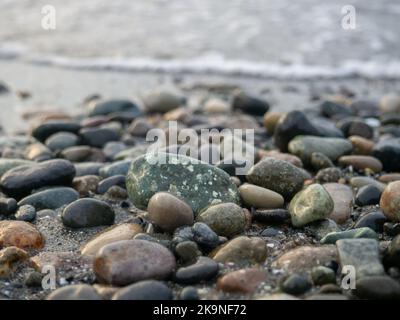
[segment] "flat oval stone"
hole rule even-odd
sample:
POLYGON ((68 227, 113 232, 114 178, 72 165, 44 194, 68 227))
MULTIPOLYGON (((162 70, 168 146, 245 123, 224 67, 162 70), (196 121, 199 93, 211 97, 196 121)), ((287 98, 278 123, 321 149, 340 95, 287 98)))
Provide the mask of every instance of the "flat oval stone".
POLYGON ((31 224, 27 222, 21 221, 11 221, 5 220, 0 222, 0 246, 3 247, 15 246, 22 249, 38 249, 44 247, 44 239, 41 233, 31 224))
POLYGON ((145 280, 134 284, 130 285, 119 290, 112 296, 112 300, 132 300, 136 301, 145 300, 172 300, 173 296, 172 290, 167 287, 164 283, 160 281, 150 280, 145 280))
POLYGON ((168 249, 161 245, 156 243, 144 240, 123 240, 103 246, 94 258, 93 269, 99 281, 103 283, 120 286, 127 285, 138 281, 150 279, 156 279, 161 280, 167 278, 175 268, 176 264, 174 255, 168 249))
POLYGON ((71 228, 80 228, 100 226, 106 225, 110 225, 114 223, 115 214, 113 210, 110 205, 105 202, 99 200, 93 199, 85 198, 74 201, 70 204, 63 210, 61 218, 64 225, 71 228))
POLYGON ((362 216, 361 217, 356 223, 354 227, 355 228, 361 228, 366 227, 370 228, 376 232, 381 233, 383 232, 383 226, 386 221, 387 223, 387 219, 385 215, 379 210, 377 211, 370 212, 362 216))
POLYGON ((400 299, 400 284, 396 281, 388 276, 371 276, 360 279, 356 283, 356 287, 354 292, 356 296, 362 299, 385 300, 396 300, 400 299))
POLYGON ((211 206, 199 214, 196 221, 202 222, 206 224, 216 233, 221 236, 231 237, 237 234, 241 234, 244 230, 246 225, 246 218, 242 208, 237 205, 233 203, 224 203, 211 206))
POLYGON ((241 197, 245 204, 257 208, 263 208, 268 209, 279 208, 283 207, 284 202, 284 198, 279 194, 271 190, 257 186, 249 184, 244 184, 237 189, 239 190, 241 197))
POLYGON ((3 175, 0 181, 0 186, 5 193, 14 197, 22 197, 29 194, 34 189, 38 189, 45 186, 64 185, 70 185, 75 174, 75 168, 70 161, 58 159, 54 160, 45 161, 35 165, 18 167, 12 170, 3 175))
POLYGON ((382 192, 379 188, 373 185, 367 185, 362 187, 358 190, 358 191, 356 195, 355 200, 356 205, 360 206, 364 206, 371 205, 379 204, 382 192))
POLYGON ((154 224, 158 226, 163 230, 168 232, 172 232, 179 227, 187 225, 192 226, 194 221, 194 217, 192 209, 183 201, 173 195, 166 192, 159 192, 152 196, 149 201, 147 209, 149 218, 154 224))
POLYGON ((104 166, 100 169, 99 174, 103 177, 105 178, 114 176, 119 175, 126 175, 131 165, 132 161, 133 160, 120 160, 122 161, 117 161, 113 163, 104 166))
POLYGON ((18 159, 9 159, 3 158, 1 159, 0 160, 0 177, 1 177, 8 171, 14 168, 21 166, 34 165, 35 163, 36 162, 26 160, 18 159))
POLYGON ((33 137, 34 137, 40 141, 43 142, 49 137, 54 134, 60 132, 67 132, 78 133, 81 127, 79 123, 72 121, 64 121, 52 120, 39 124, 38 126, 34 127, 31 133, 33 137))
POLYGON ((110 100, 105 100, 97 101, 89 105, 89 116, 93 116, 106 115, 113 113, 120 112, 127 112, 131 113, 136 116, 141 113, 139 108, 132 101, 125 99, 114 99, 110 100))
POLYGON ((352 143, 353 147, 353 154, 358 155, 365 155, 369 156, 373 153, 373 149, 375 145, 374 142, 368 139, 358 136, 351 136, 347 139, 352 143))
POLYGON ((266 272, 255 268, 248 268, 231 272, 218 279, 217 284, 218 289, 226 292, 241 293, 248 294, 254 292, 261 283, 266 280, 266 272))
POLYGON ((350 179, 350 185, 355 188, 360 188, 367 185, 373 185, 375 186, 382 191, 385 189, 386 185, 386 184, 380 182, 371 177, 363 176, 357 176, 350 179))
POLYGON ((108 244, 123 240, 130 240, 134 238, 134 236, 144 231, 142 230, 140 225, 132 223, 123 223, 106 230, 97 235, 82 247, 81 250, 82 255, 90 256, 94 256, 101 248, 108 244))
POLYGON ((85 128, 80 130, 80 136, 82 137, 83 143, 90 146, 102 148, 106 143, 113 141, 118 141, 120 137, 119 133, 115 130, 108 128, 85 128))
POLYGON ((151 197, 158 192, 165 191, 175 195, 187 203, 196 214, 202 209, 212 204, 227 202, 239 203, 239 196, 236 185, 231 181, 229 175, 223 171, 217 168, 192 158, 185 156, 161 153, 155 154, 147 154, 139 157, 134 160, 128 173, 126 183, 129 197, 134 205, 141 209, 145 209, 151 197))
POLYGON ((344 156, 340 157, 338 161, 340 165, 346 166, 350 166, 354 167, 354 169, 358 170, 362 170, 369 169, 377 173, 382 171, 382 164, 380 160, 371 156, 361 156, 352 155, 350 156, 344 156))
POLYGON ((200 257, 197 262, 189 266, 178 269, 174 277, 174 280, 179 283, 188 284, 196 284, 202 281, 209 280, 213 278, 218 274, 219 268, 218 263, 211 259, 207 257, 200 257))
POLYGON ((99 182, 97 188, 97 193, 102 194, 106 193, 112 186, 118 186, 124 188, 126 187, 126 179, 124 175, 116 175, 104 179, 99 182))
POLYGON ((383 183, 388 183, 400 180, 400 173, 392 173, 388 174, 384 174, 379 177, 379 181, 383 183))
POLYGON ((380 201, 380 205, 381 209, 385 215, 389 220, 396 221, 400 221, 400 181, 395 181, 397 182, 392 182, 387 186, 382 194, 380 201))
POLYGON ((328 217, 336 222, 336 223, 341 224, 347 221, 350 217, 352 211, 353 193, 350 187, 342 184, 336 183, 327 183, 323 185, 323 186, 333 200, 334 206, 333 210, 328 217))
POLYGON ((47 296, 46 300, 102 300, 96 291, 92 286, 85 284, 79 284, 75 285, 71 285, 60 288, 52 292, 47 296))
POLYGON ((253 214, 253 219, 257 221, 262 223, 273 224, 281 224, 286 222, 290 220, 290 216, 289 212, 285 209, 271 209, 269 210, 256 210, 253 214))
POLYGON ((74 189, 66 187, 57 187, 38 192, 24 198, 18 202, 19 206, 30 204, 37 210, 48 209, 56 209, 68 204, 78 199, 79 195, 74 189))
POLYGON ((46 139, 45 144, 47 147, 53 151, 59 151, 64 149, 70 147, 78 145, 79 141, 79 137, 75 134, 70 132, 59 132, 52 135, 46 139))

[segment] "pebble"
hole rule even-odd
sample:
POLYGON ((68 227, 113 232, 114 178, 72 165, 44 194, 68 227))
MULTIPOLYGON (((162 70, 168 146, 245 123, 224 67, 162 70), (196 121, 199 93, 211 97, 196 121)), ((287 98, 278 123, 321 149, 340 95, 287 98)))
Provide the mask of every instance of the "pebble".
POLYGON ((99 175, 99 171, 104 165, 103 163, 91 162, 83 162, 81 163, 76 163, 74 164, 76 171, 76 177, 88 175, 99 175))
POLYGON ((269 135, 273 135, 278 122, 282 115, 282 113, 280 112, 268 112, 264 115, 263 119, 263 122, 264 126, 267 130, 267 132, 269 135))
POLYGON ((377 233, 373 230, 367 227, 363 227, 365 228, 360 228, 343 231, 337 232, 332 232, 328 234, 323 238, 321 239, 321 243, 324 244, 335 244, 338 240, 343 239, 352 239, 365 238, 378 240, 379 239, 377 233))
POLYGON ((312 285, 308 279, 308 278, 302 275, 297 274, 293 274, 289 276, 281 283, 280 287, 283 292, 288 294, 295 295, 295 296, 300 295, 306 292, 311 289, 312 285))
POLYGON ((98 280, 102 283, 113 285, 122 286, 143 280, 152 279, 161 280, 167 278, 173 271, 176 265, 175 258, 171 252, 162 245, 144 240, 124 240, 109 244, 101 248, 95 257, 93 264, 93 269, 98 280))
POLYGON ((360 279, 356 283, 356 287, 353 293, 358 297, 362 299, 367 299, 378 300, 382 299, 389 300, 396 300, 400 299, 400 285, 398 282, 387 276, 371 276, 360 279))
POLYGON ((202 255, 202 254, 197 245, 196 242, 192 241, 184 241, 179 243, 178 243, 175 248, 175 252, 176 254, 184 263, 193 262, 200 256, 202 255))
POLYGON ((174 194, 187 203, 192 209, 195 214, 211 204, 226 202, 240 203, 239 196, 236 185, 231 181, 228 174, 221 170, 215 167, 184 156, 161 153, 140 156, 134 160, 127 176, 126 183, 129 197, 133 204, 139 208, 143 209, 147 207, 148 202, 153 195, 158 192, 165 191, 174 194))
POLYGON ((307 229, 310 230, 313 235, 317 240, 321 240, 323 238, 328 234, 332 232, 338 232, 342 230, 339 227, 336 222, 330 219, 323 219, 325 220, 316 221, 307 226, 307 229))
POLYGON ((99 250, 106 245, 119 241, 124 240, 130 240, 143 231, 141 226, 137 224, 133 223, 125 223, 118 225, 114 226, 102 232, 97 235, 84 245, 82 246, 81 251, 82 255, 88 256, 92 256, 96 255, 99 250))
POLYGON ((108 178, 106 178, 102 180, 98 183, 97 190, 96 192, 99 194, 103 194, 107 192, 112 186, 119 186, 123 188, 127 187, 126 186, 125 181, 126 180, 124 175, 116 175, 108 178))
POLYGON ((355 204, 359 206, 361 206, 374 205, 379 204, 382 192, 380 189, 373 185, 368 185, 361 187, 358 191, 355 197, 355 204))
POLYGON ((181 291, 180 296, 180 300, 199 300, 199 297, 198 292, 196 288, 191 286, 187 286, 181 291))
POLYGON ((105 194, 105 196, 109 199, 115 199, 113 200, 122 199, 126 199, 128 196, 127 190, 118 186, 111 186, 107 191, 105 194))
POLYGON ((25 151, 24 157, 29 160, 40 162, 52 159, 53 157, 51 150, 41 143, 35 143, 28 146, 25 151))
POLYGON ((382 233, 383 231, 383 226, 384 224, 387 220, 386 216, 382 213, 383 212, 379 210, 377 211, 373 211, 361 216, 354 226, 354 228, 360 228, 367 227, 373 230, 378 233, 382 233))
POLYGON ((237 205, 233 203, 223 203, 215 205, 209 207, 202 212, 199 213, 196 220, 202 222, 206 224, 216 233, 221 236, 231 237, 235 235, 243 233, 246 225, 246 218, 243 209, 237 205))
POLYGON ((120 137, 119 133, 115 130, 108 128, 82 128, 79 133, 84 144, 87 145, 94 147, 101 148, 107 144, 108 142, 117 141, 118 141, 120 137))
POLYGON ((392 173, 388 174, 384 174, 379 177, 378 180, 383 183, 388 183, 400 180, 400 173, 392 173))
POLYGON ((91 193, 95 193, 97 189, 100 179, 98 176, 94 175, 87 175, 85 176, 75 177, 72 183, 72 187, 78 192, 81 197, 88 197, 91 193))
POLYGON ((120 152, 126 149, 127 149, 127 145, 123 142, 117 141, 110 141, 112 142, 108 142, 103 146, 102 151, 105 156, 108 159, 106 160, 111 160, 120 152))
POLYGON ((81 127, 79 123, 72 121, 68 121, 50 120, 52 121, 47 121, 38 125, 32 129, 31 134, 35 138, 40 141, 43 142, 52 135, 56 133, 63 132, 68 132, 76 134, 78 133, 81 127))
POLYGON ((396 236, 390 243, 386 251, 384 258, 385 265, 400 267, 400 236, 396 236))
POLYGON ((26 277, 24 283, 27 287, 33 288, 37 288, 42 287, 42 282, 44 275, 41 273, 37 271, 31 271, 26 277))
POLYGON ((218 249, 213 257, 214 260, 221 263, 225 263, 232 262, 238 264, 245 264, 264 263, 267 257, 267 252, 266 243, 260 238, 254 237, 252 238, 244 236, 240 236, 235 238, 227 243, 222 247, 218 249))
POLYGON ((11 198, 0 198, 0 214, 8 216, 7 215, 13 214, 16 211, 18 207, 17 202, 15 199, 11 198))
POLYGON ((207 257, 199 257, 197 261, 193 264, 188 266, 179 268, 175 274, 174 279, 175 282, 185 284, 196 284, 200 282, 210 280, 215 277, 218 273, 219 269, 218 263, 211 259, 207 257))
POLYGON ((79 195, 74 189, 66 187, 53 187, 48 189, 34 193, 22 199, 18 202, 18 206, 29 205, 33 206, 37 211, 45 209, 51 209, 55 210, 74 201, 78 200, 79 195))
POLYGON ((357 176, 350 179, 350 185, 354 188, 360 188, 366 185, 374 185, 379 189, 382 191, 385 189, 386 185, 370 177, 364 176, 357 176))
POLYGON ((309 164, 311 161, 311 157, 313 153, 318 152, 325 155, 327 157, 332 161, 336 161, 340 157, 351 152, 352 150, 352 144, 347 139, 337 138, 324 137, 306 136, 299 136, 290 141, 288 148, 291 153, 297 156, 302 160, 304 164, 309 164))
POLYGON ((270 106, 267 102, 258 98, 250 96, 241 91, 235 93, 233 99, 232 106, 233 110, 239 110, 245 113, 256 116, 263 116, 269 110, 270 106))
POLYGON ((387 139, 380 142, 376 144, 373 150, 373 156, 378 159, 382 162, 384 171, 389 172, 396 172, 400 171, 400 164, 398 160, 400 157, 400 138, 396 138, 392 139, 387 139))
POLYGON ((218 289, 226 292, 239 293, 249 294, 255 291, 262 282, 266 280, 266 272, 255 268, 248 268, 246 269, 242 269, 228 273, 218 279, 217 284, 218 289))
POLYGON ((359 136, 351 136, 347 139, 351 142, 353 146, 353 154, 358 155, 363 155, 368 156, 372 155, 373 151, 375 145, 374 142, 369 139, 364 138, 359 136))
POLYGON ((288 162, 271 158, 265 158, 253 166, 246 175, 246 180, 255 185, 274 191, 283 196, 287 200, 292 198, 302 187, 305 180, 309 178, 309 175, 303 170, 293 165, 288 162))
POLYGON ((101 168, 100 167, 99 174, 104 178, 106 178, 118 175, 126 175, 131 165, 132 161, 133 160, 120 160, 122 161, 117 161, 113 163, 106 165, 101 168))
POLYGON ((359 118, 353 118, 349 117, 351 118, 346 118, 341 120, 336 123, 337 127, 340 128, 346 137, 357 135, 355 136, 360 136, 367 139, 372 139, 373 137, 374 132, 372 127, 367 124, 363 119, 359 118))
POLYGON ((310 163, 313 169, 315 170, 319 170, 329 168, 333 168, 334 166, 333 162, 325 155, 323 153, 317 152, 313 152, 311 155, 310 159, 310 163))
POLYGON ((166 286, 163 282, 159 281, 151 280, 144 280, 128 286, 123 288, 119 290, 112 296, 112 300, 132 300, 136 301, 141 300, 172 300, 173 296, 172 290, 166 286))
POLYGON ((342 176, 342 172, 340 169, 336 168, 327 168, 319 171, 318 172, 315 177, 315 181, 321 184, 331 183, 338 182, 342 176))
POLYGON ((22 249, 41 249, 44 245, 44 238, 40 232, 31 224, 27 222, 21 221, 16 221, 4 220, 0 222, 0 246, 3 247, 15 246, 22 249))
POLYGON ((21 166, 26 166, 36 164, 32 161, 25 160, 19 159, 13 159, 1 158, 0 161, 0 177, 1 177, 8 171, 14 168, 21 166))
POLYGON ((362 171, 367 169, 371 170, 376 173, 378 173, 382 171, 382 165, 381 161, 371 156, 349 155, 351 156, 343 156, 338 159, 339 164, 343 165, 344 166, 352 166, 354 169, 362 171))
POLYGON ((332 199, 334 204, 334 207, 329 216, 329 218, 335 221, 336 223, 341 224, 345 223, 350 217, 352 211, 353 201, 353 193, 351 188, 345 185, 337 183, 328 183, 323 185, 323 186, 332 199))
POLYGON ((101 298, 93 287, 87 284, 78 284, 74 285, 71 285, 59 288, 52 292, 47 296, 46 300, 102 300, 101 298))
POLYGON ((256 221, 267 224, 282 224, 290 220, 290 215, 288 210, 284 209, 271 209, 267 210, 258 210, 254 211, 253 215, 253 219, 256 221))
POLYGON ((17 264, 27 260, 29 259, 29 256, 27 252, 19 248, 14 246, 11 246, 0 250, 0 279, 8 279, 14 271, 17 264))
POLYGON ((324 219, 328 217, 334 208, 334 203, 332 199, 326 190, 320 184, 314 184, 309 186, 305 189, 299 192, 291 201, 289 206, 289 210, 291 217, 292 225, 296 227, 301 227, 314 221, 324 219))
POLYGON ((114 223, 115 214, 113 210, 110 205, 105 202, 98 200, 94 199, 84 198, 75 201, 69 204, 63 211, 61 217, 63 223, 66 227, 75 228, 95 227, 96 226, 110 225, 114 223))
POLYGON ((191 230, 193 236, 193 240, 201 247, 206 249, 210 249, 214 248, 219 245, 220 240, 219 239, 218 235, 206 224, 201 222, 196 222, 193 226, 191 230))
POLYGON ((335 284, 336 282, 336 273, 330 268, 323 266, 317 266, 312 269, 311 273, 311 277, 314 284, 318 286, 322 286, 328 284, 335 284))
POLYGON ((387 94, 382 97, 379 103, 379 108, 381 112, 386 113, 393 113, 400 112, 400 98, 398 95, 394 94, 387 94))
POLYGON ((111 100, 104 100, 96 101, 90 104, 88 109, 89 116, 94 117, 92 116, 107 115, 119 112, 124 112, 131 113, 134 117, 141 113, 139 108, 132 101, 124 99, 113 99, 111 100))
POLYGON ((294 155, 288 153, 284 153, 274 150, 271 151, 259 150, 260 158, 270 157, 271 158, 288 162, 296 166, 296 167, 303 168, 303 164, 300 158, 294 155))
POLYGON ((336 242, 336 245, 341 267, 348 265, 354 266, 356 273, 356 278, 360 279, 364 277, 379 276, 384 274, 384 269, 380 260, 379 249, 379 244, 377 240, 373 239, 341 239, 336 242))
POLYGON ((159 90, 160 91, 155 91, 148 94, 143 98, 143 101, 146 111, 150 113, 165 113, 181 106, 185 104, 185 98, 175 93, 169 91, 159 90))
POLYGON ((380 203, 380 207, 383 212, 388 219, 392 221, 400 221, 400 180, 395 182, 391 182, 384 190, 381 196, 380 203))
POLYGON ((16 220, 30 222, 34 221, 36 217, 36 211, 34 206, 27 204, 19 207, 19 208, 15 214, 15 216, 16 220))
POLYGON ((194 216, 191 207, 181 200, 175 196, 169 193, 165 192, 160 192, 153 195, 150 199, 147 207, 148 215, 149 220, 159 227, 164 231, 172 233, 176 228, 187 225, 191 226, 194 222, 194 216))
POLYGON ((245 183, 238 188, 240 195, 245 204, 252 207, 270 209, 279 208, 283 207, 284 202, 284 198, 279 194, 271 190, 257 186, 245 183))
POLYGON ((341 117, 345 116, 349 116, 353 114, 352 110, 348 107, 329 100, 324 100, 319 107, 321 114, 325 117, 330 118, 334 118, 337 116, 341 116, 341 117))
POLYGON ((0 181, 0 185, 4 193, 13 197, 22 197, 28 195, 33 189, 37 189, 45 186, 62 185, 69 185, 75 175, 75 168, 70 161, 58 159, 54 160, 45 161, 35 165, 19 167, 9 171, 3 175, 0 181))
POLYGON ((75 146, 79 144, 79 138, 76 134, 69 132, 59 132, 50 136, 45 140, 45 144, 48 148, 54 152, 62 151, 63 150, 69 147, 75 146))

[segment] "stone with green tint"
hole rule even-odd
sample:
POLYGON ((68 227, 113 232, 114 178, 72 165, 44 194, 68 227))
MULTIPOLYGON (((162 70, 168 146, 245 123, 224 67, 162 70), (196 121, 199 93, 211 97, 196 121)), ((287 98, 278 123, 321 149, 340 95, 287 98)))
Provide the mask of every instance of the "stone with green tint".
POLYGON ((301 227, 314 221, 321 220, 327 218, 334 208, 334 204, 332 199, 322 185, 318 184, 312 184, 306 188, 301 191, 297 193, 291 201, 289 207, 289 212, 291 216, 292 225, 296 227, 301 227))
POLYGON ((317 152, 324 155, 333 161, 337 160, 341 156, 350 153, 352 150, 352 144, 349 140, 340 138, 321 137, 311 136, 298 136, 289 143, 289 149, 290 153, 294 154, 301 158, 302 161, 307 164, 310 164, 313 153, 317 152))
POLYGON ((324 244, 335 244, 337 240, 344 239, 350 239, 365 238, 374 239, 378 240, 378 236, 375 231, 367 227, 363 227, 365 228, 359 228, 338 232, 332 232, 328 234, 323 238, 321 239, 321 243, 324 244))
POLYGON ((165 191, 175 195, 187 203, 196 214, 209 205, 225 202, 241 203, 236 185, 231 180, 228 174, 220 169, 207 164, 198 160, 184 156, 166 153, 149 153, 134 159, 128 172, 126 182, 129 197, 133 204, 139 208, 146 209, 149 200, 155 193, 165 191))

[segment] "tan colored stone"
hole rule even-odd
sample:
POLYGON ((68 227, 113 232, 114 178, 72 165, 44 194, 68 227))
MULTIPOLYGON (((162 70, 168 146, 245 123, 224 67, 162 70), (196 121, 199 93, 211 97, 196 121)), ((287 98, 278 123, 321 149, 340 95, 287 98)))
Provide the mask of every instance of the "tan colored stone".
POLYGON ((392 182, 387 186, 382 194, 380 201, 380 205, 381 209, 387 218, 392 221, 400 221, 400 181, 392 182))
POLYGON ((238 191, 239 190, 241 197, 245 204, 257 208, 271 209, 283 207, 284 202, 284 198, 279 194, 271 190, 254 185, 246 183, 239 187, 238 191))
POLYGON ((90 192, 96 193, 97 187, 100 181, 100 177, 99 177, 95 175, 87 175, 85 176, 77 177, 73 179, 72 185, 75 190, 79 193, 81 197, 85 197, 89 196, 90 192))
POLYGON ((266 279, 266 272, 255 268, 248 268, 231 272, 218 279, 217 284, 217 289, 227 292, 231 292, 250 293, 254 292, 259 285, 266 279))
POLYGON ((14 246, 13 246, 2 249, 0 252, 0 278, 5 279, 3 278, 8 278, 13 271, 17 263, 27 260, 29 256, 26 251, 23 250, 14 246))
POLYGON ((348 155, 350 156, 344 156, 340 157, 338 161, 340 165, 347 166, 352 166, 354 169, 359 170, 364 170, 369 169, 377 173, 382 171, 382 166, 383 168, 381 161, 374 157, 370 156, 352 155, 348 155))
POLYGON ((3 247, 15 246, 22 249, 38 249, 44 247, 44 239, 41 233, 31 224, 27 222, 21 221, 0 221, 0 246, 3 247))
POLYGON ((263 118, 263 122, 265 127, 267 130, 268 134, 273 134, 275 130, 275 128, 279 120, 283 114, 279 112, 267 112, 264 116, 263 118))
POLYGON ((325 189, 329 194, 333 200, 334 204, 334 209, 328 217, 333 220, 339 224, 345 223, 350 217, 352 209, 353 193, 352 189, 345 185, 337 183, 328 183, 323 185, 325 189))
POLYGON ((400 173, 388 173, 390 174, 385 174, 379 177, 378 180, 383 183, 388 183, 400 180, 400 173))
POLYGON ((350 136, 348 139, 350 140, 353 146, 353 151, 352 153, 356 155, 371 155, 373 151, 374 146, 374 142, 363 137, 359 136, 350 136))

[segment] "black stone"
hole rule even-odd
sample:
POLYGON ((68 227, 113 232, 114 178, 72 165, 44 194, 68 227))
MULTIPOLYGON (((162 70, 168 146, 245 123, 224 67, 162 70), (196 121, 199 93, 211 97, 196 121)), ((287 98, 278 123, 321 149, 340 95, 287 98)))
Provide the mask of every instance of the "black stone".
POLYGON ((34 127, 31 133, 33 137, 34 137, 40 141, 43 142, 49 137, 54 134, 60 132, 67 132, 78 133, 81 127, 79 123, 71 121, 47 121, 47 122, 38 125, 38 126, 34 127))
POLYGON ((83 143, 90 146, 94 147, 98 147, 100 148, 104 146, 107 142, 116 141, 118 141, 120 136, 119 135, 117 131, 109 128, 85 128, 80 131, 80 134, 82 138, 83 143))
POLYGON ((198 222, 193 225, 192 229, 193 233, 193 240, 201 247, 208 249, 212 249, 219 245, 219 238, 217 234, 206 224, 204 223, 198 222))
POLYGON ((379 203, 381 196, 382 192, 380 189, 373 185, 367 185, 362 187, 358 190, 358 191, 356 195, 355 200, 356 205, 361 206, 374 205, 379 203))
POLYGON ((340 104, 336 103, 332 101, 325 101, 320 105, 320 109, 321 113, 324 117, 331 118, 335 117, 339 115, 352 115, 352 110, 349 108, 340 104))
POLYGON ((385 266, 391 266, 400 267, 400 236, 396 236, 391 242, 388 247, 384 257, 384 262, 385 266))
POLYGON ((343 134, 347 137, 354 135, 360 136, 365 138, 370 140, 373 136, 373 132, 374 134, 373 128, 369 126, 366 122, 361 119, 355 118, 347 118, 341 120, 337 123, 337 127, 342 130, 343 134))
POLYGON ((97 189, 97 193, 102 194, 106 193, 110 187, 117 185, 123 188, 125 188, 125 176, 123 175, 116 175, 105 179, 99 182, 97 189))
POLYGON ((282 291, 289 294, 296 295, 300 295, 306 292, 311 289, 312 285, 310 281, 305 276, 297 274, 292 274, 283 281, 280 286, 282 291))
POLYGON ((112 300, 172 300, 173 296, 172 290, 166 286, 163 282, 154 280, 144 280, 128 286, 123 288, 119 290, 113 295, 112 300))
POLYGON ((355 228, 359 228, 368 227, 375 231, 375 232, 382 233, 383 231, 383 226, 384 224, 387 220, 386 216, 380 211, 376 211, 365 214, 361 217, 357 222, 354 227, 355 228))
POLYGON ((394 280, 387 276, 372 276, 370 277, 365 277, 361 279, 356 282, 356 288, 354 292, 356 296, 362 299, 387 300, 385 299, 395 300, 400 299, 400 284, 394 280))
POLYGON ((388 172, 393 172, 400 171, 400 138, 391 139, 385 140, 375 145, 373 152, 373 156, 377 158, 381 161, 383 165, 383 169, 388 172))
POLYGON ((1 198, 0 201, 0 214, 5 215, 9 215, 14 213, 17 209, 18 208, 16 199, 10 198, 1 198))
POLYGON ((202 281, 209 280, 213 278, 218 274, 219 268, 218 263, 211 259, 206 257, 200 257, 195 264, 185 267, 180 268, 176 273, 174 279, 176 282, 186 284, 196 284, 202 281))
POLYGON ((123 99, 115 99, 113 100, 99 101, 92 106, 89 112, 89 116, 107 115, 112 113, 121 112, 127 112, 131 114, 139 115, 141 113, 140 110, 136 104, 129 100, 123 99))
POLYGON ((233 102, 233 109, 235 110, 239 110, 245 113, 256 116, 262 116, 268 111, 270 107, 269 103, 265 101, 255 97, 250 96, 241 92, 239 93, 234 95, 233 102))

